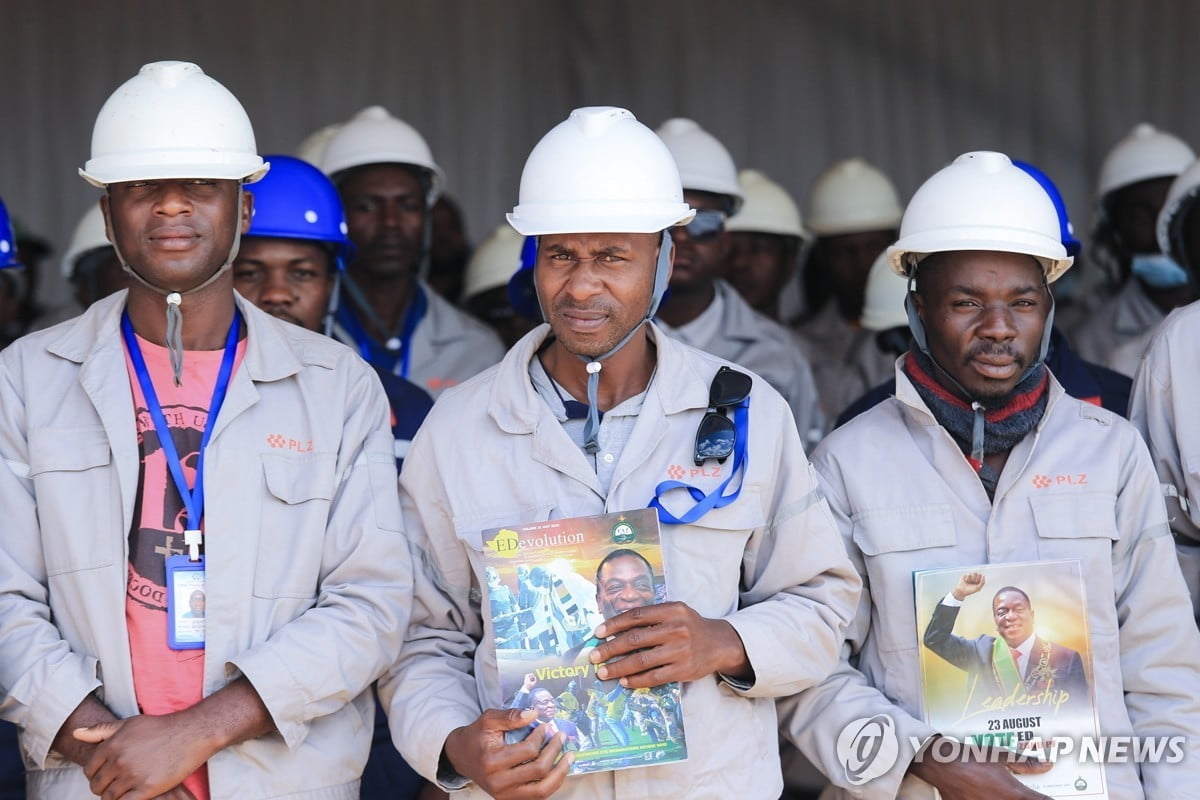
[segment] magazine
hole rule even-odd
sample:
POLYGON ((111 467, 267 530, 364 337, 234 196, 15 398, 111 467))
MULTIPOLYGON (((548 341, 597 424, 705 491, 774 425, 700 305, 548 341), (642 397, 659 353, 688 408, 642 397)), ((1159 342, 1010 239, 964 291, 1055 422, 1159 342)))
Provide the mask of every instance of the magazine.
POLYGON ((600 642, 592 634, 601 621, 629 609, 666 601, 668 594, 657 513, 652 508, 624 512, 511 526, 483 531, 489 607, 504 706, 538 710, 538 720, 528 728, 508 733, 509 742, 521 741, 541 723, 547 736, 562 732, 575 756, 570 775, 661 764, 687 759, 679 683, 671 683, 649 689, 625 689, 616 680, 600 681, 588 656, 600 642))
MULTIPOLYGON (((1035 790, 1055 798, 1108 798, 1101 758, 1089 758, 1083 741, 1097 741, 1098 723, 1093 691, 1091 648, 1080 564, 1078 560, 979 565, 914 573, 919 649, 926 720, 945 736, 966 746, 960 752, 992 746, 1024 758, 1042 772, 1016 775, 1020 781, 1035 790)), ((942 748, 947 756, 954 748, 942 748)))

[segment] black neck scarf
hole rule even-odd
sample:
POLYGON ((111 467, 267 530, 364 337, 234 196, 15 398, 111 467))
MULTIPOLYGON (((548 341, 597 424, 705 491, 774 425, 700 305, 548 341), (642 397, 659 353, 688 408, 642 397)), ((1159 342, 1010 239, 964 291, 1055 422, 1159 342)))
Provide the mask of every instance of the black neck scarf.
MULTIPOLYGON (((994 499, 994 494, 999 475, 984 464, 971 456, 975 412, 971 403, 961 398, 939 383, 933 376, 939 371, 928 356, 913 347, 904 361, 903 370, 939 424, 949 432, 979 476, 990 498, 994 499)), ((1030 433, 1044 414, 1048 399, 1048 373, 1044 364, 1040 364, 1017 384, 1012 393, 1003 403, 984 412, 984 454, 990 454, 1009 451, 1030 433)))

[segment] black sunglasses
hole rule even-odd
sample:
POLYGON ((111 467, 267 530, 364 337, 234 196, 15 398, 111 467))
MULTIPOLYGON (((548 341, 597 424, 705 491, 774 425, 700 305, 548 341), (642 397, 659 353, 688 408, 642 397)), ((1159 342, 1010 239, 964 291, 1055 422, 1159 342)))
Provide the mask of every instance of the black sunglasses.
POLYGON ((744 402, 750 393, 753 381, 749 375, 723 365, 714 376, 710 389, 708 409, 697 428, 694 456, 694 463, 701 467, 706 460, 714 458, 723 463, 733 453, 736 442, 736 425, 725 413, 726 409, 737 406, 744 402))
POLYGON ((683 227, 689 237, 695 242, 702 243, 712 240, 723 231, 726 215, 723 211, 708 209, 697 211, 694 218, 683 227))

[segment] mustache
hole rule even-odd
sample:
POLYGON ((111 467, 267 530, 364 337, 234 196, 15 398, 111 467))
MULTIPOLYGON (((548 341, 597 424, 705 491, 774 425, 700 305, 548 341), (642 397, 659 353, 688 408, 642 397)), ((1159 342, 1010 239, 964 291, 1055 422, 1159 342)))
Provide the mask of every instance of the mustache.
POLYGON ((1009 344, 992 344, 983 343, 970 347, 964 358, 965 365, 979 356, 1003 357, 1010 358, 1020 366, 1027 366, 1028 359, 1009 344))
POLYGON ((555 312, 572 311, 588 313, 599 313, 611 316, 616 312, 616 306, 610 303, 603 302, 581 303, 574 302, 568 298, 565 298, 555 302, 552 306, 551 310, 555 312))

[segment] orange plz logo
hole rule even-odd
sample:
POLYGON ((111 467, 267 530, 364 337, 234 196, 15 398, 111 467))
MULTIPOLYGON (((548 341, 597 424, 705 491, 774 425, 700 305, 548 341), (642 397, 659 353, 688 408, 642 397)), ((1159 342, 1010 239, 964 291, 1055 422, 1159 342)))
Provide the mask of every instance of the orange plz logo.
POLYGON ((267 444, 272 448, 290 450, 299 453, 305 453, 312 452, 314 448, 312 439, 304 441, 291 438, 278 434, 269 434, 266 438, 267 444))
POLYGON ((1052 486, 1080 486, 1087 485, 1087 473, 1068 473, 1053 476, 1038 474, 1031 479, 1035 488, 1040 490, 1048 488, 1052 486))
POLYGON ((674 480, 693 479, 700 477, 705 477, 712 478, 721 477, 722 471, 721 465, 717 465, 700 467, 686 467, 676 464, 671 464, 666 471, 668 477, 674 480))

